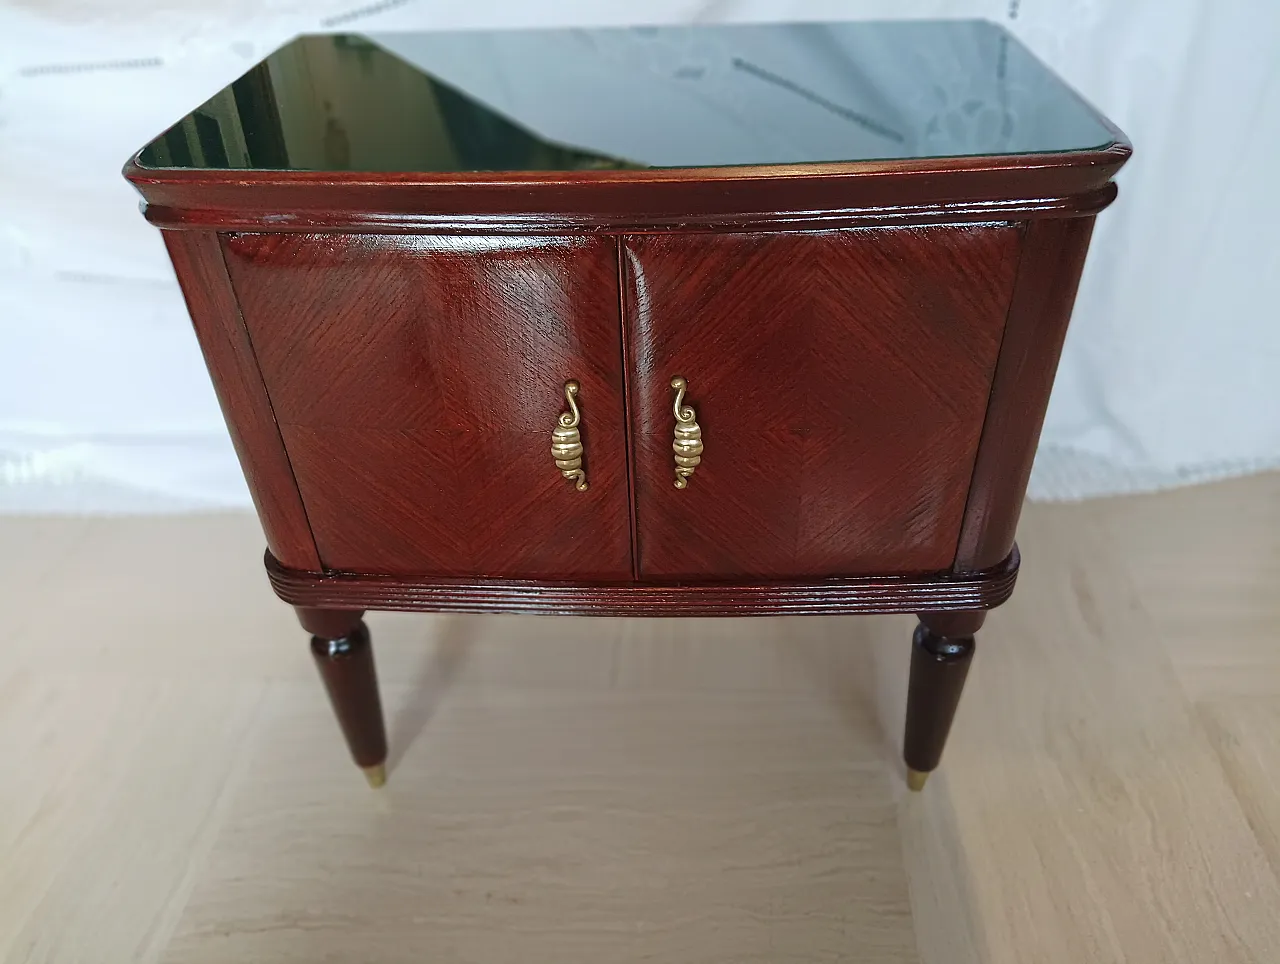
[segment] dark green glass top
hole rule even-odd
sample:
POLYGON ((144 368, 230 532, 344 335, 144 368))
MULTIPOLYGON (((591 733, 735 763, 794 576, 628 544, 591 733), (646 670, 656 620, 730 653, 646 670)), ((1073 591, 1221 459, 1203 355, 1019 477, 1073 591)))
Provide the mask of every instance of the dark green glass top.
POLYGON ((895 22, 305 36, 283 47, 144 148, 138 158, 142 167, 382 172, 549 171, 599 168, 717 166, 1076 151, 1107 146, 1114 138, 1092 109, 1000 27, 981 21, 895 22))

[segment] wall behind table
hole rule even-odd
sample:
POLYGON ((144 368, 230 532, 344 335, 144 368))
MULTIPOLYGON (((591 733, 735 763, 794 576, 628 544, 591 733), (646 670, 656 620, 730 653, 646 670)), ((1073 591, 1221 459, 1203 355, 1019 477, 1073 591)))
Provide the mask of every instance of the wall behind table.
MULTIPOLYGON (((418 0, 372 4, 232 3, 217 7, 189 2, 117 4, 105 15, 73 0, 46 0, 37 7, 0 6, 0 361, 0 510, 161 510, 248 505, 248 498, 157 232, 138 217, 136 196, 118 172, 129 153, 296 32, 385 31, 420 28, 626 23, 633 6, 573 0, 442 5, 418 0)), ((1266 177, 1280 151, 1280 5, 1202 0, 1001 0, 914 4, 912 16, 984 17, 1003 23, 1126 130, 1136 145, 1135 157, 1120 175, 1121 200, 1100 218, 1031 487, 1038 496, 1063 498, 1155 487, 1280 465, 1280 401, 1273 374, 1280 365, 1280 246, 1271 235, 1280 204, 1266 177)), ((893 2, 657 2, 644 6, 649 22, 901 17, 893 2)))

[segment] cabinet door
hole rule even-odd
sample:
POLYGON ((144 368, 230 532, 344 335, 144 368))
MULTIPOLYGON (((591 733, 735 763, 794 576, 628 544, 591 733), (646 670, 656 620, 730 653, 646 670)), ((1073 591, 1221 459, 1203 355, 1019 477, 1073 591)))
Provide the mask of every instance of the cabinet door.
POLYGON ((226 260, 323 564, 330 570, 415 575, 627 579, 631 574, 616 248, 613 239, 264 234, 225 237, 226 260), (577 380, 588 489, 580 491, 560 474, 551 455, 551 434, 566 406, 564 384, 577 380))
POLYGON ((1020 230, 1011 224, 829 231, 819 233, 652 235, 625 240, 630 351, 639 575, 644 578, 776 578, 924 572, 951 568, 1015 272, 1020 230), (699 464, 683 489, 674 486, 672 376, 684 376, 705 446, 699 464))

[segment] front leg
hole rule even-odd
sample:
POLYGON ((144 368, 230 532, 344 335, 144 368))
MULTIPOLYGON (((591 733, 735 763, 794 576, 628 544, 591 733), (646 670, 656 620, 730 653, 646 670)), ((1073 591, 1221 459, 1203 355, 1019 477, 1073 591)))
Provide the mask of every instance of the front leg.
POLYGON ((387 742, 369 631, 362 618, 363 611, 334 610, 294 607, 302 627, 312 633, 311 650, 353 759, 364 771, 370 785, 376 788, 385 784, 386 772, 387 742))
POLYGON ((918 613, 920 621, 913 638, 904 746, 909 788, 914 791, 922 789, 930 772, 938 766, 951 727, 975 648, 975 635, 985 620, 985 611, 918 613))

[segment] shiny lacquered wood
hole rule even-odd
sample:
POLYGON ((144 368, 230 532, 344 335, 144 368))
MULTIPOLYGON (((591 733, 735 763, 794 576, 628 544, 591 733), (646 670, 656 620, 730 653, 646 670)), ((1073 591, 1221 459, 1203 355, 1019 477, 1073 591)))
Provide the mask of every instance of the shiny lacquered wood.
POLYGON ((297 613, 304 627, 320 623, 326 627, 324 633, 312 635, 310 649, 353 759, 367 774, 372 785, 379 786, 385 781, 385 763, 388 751, 384 720, 369 630, 358 612, 343 611, 327 613, 301 609, 297 613))
POLYGON ((341 607, 409 611, 616 616, 743 616, 968 611, 988 609, 1002 604, 1012 594, 1020 561, 1016 546, 1010 556, 994 567, 971 573, 944 572, 913 576, 906 575, 808 581, 635 584, 579 583, 521 580, 433 579, 339 573, 317 573, 287 569, 267 553, 265 562, 271 585, 280 598, 298 607, 341 607))
MULTIPOLYGON (((1098 146, 1069 152, 644 170, 510 170, 312 169, 296 156, 296 171, 253 158, 255 170, 125 168, 153 223, 163 226, 268 537, 271 585, 327 638, 349 641, 317 652, 327 684, 357 687, 334 703, 358 760, 385 754, 366 711, 377 690, 357 609, 626 615, 760 615, 917 611, 923 623, 915 641, 905 756, 915 784, 939 761, 984 611, 1009 598, 1019 565, 1013 535, 1094 215, 1116 196, 1112 178, 1131 152, 1124 136, 1102 120, 1098 146), (552 438, 570 380, 580 383, 581 423, 552 438), (687 379, 686 401, 700 429, 677 436, 671 383, 687 379)), ((196 128, 202 165, 213 163, 196 128)))
POLYGON ((956 157, 787 166, 482 174, 149 170, 130 162, 123 173, 147 200, 145 214, 152 223, 174 229, 222 228, 308 232, 323 229, 370 231, 503 231, 517 233, 612 230, 754 229, 848 223, 1057 218, 1097 213, 1116 197, 1111 179, 1132 151, 1118 130, 1115 143, 1095 151, 1003 157, 956 157))
POLYGON ((982 613, 932 614, 921 614, 921 621, 913 635, 904 741, 904 761, 908 769, 911 789, 922 789, 926 775, 938 766, 953 722, 976 646, 973 634, 982 622, 982 613))
POLYGON ((377 573, 625 580, 631 572, 616 254, 612 239, 389 237, 357 235, 230 235, 224 241, 227 260, 324 568, 377 573), (577 380, 587 491, 565 484, 547 442, 565 403, 564 384, 577 380))
POLYGON ((637 236, 626 239, 628 312, 639 569, 641 579, 762 577, 775 578, 925 572, 951 568, 1017 262, 1021 231, 1018 225, 994 225, 779 234, 637 236), (686 400, 696 411, 705 451, 686 489, 673 487, 671 378, 677 374, 688 379, 686 400))
POLYGON ((1051 391, 1094 224, 1094 217, 1030 223, 1027 230, 992 390, 955 563, 957 571, 983 568, 1003 558, 1012 546, 1051 391))
POLYGON ((254 356, 229 279, 217 235, 211 232, 164 232, 164 237, 244 475, 271 550, 284 563, 306 569, 320 568, 320 560, 257 362, 254 356))

